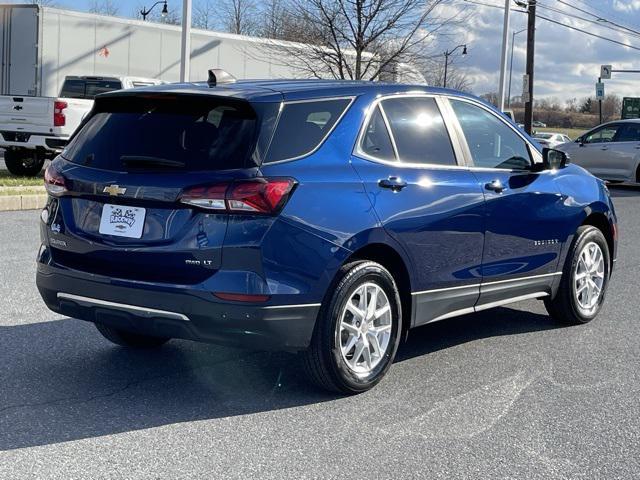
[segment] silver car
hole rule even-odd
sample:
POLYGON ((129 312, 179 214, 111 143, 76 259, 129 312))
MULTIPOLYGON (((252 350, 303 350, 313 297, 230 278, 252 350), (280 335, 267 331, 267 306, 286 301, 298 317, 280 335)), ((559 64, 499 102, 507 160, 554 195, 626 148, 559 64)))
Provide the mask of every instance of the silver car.
POLYGON ((571 143, 566 143, 558 146, 557 149, 566 152, 571 157, 571 162, 581 166, 596 176, 604 180, 618 182, 640 182, 640 119, 633 119, 610 122, 599 126, 587 132, 571 143))
POLYGON ((536 132, 533 137, 542 147, 555 148, 559 145, 573 141, 569 137, 561 133, 547 132, 536 132))

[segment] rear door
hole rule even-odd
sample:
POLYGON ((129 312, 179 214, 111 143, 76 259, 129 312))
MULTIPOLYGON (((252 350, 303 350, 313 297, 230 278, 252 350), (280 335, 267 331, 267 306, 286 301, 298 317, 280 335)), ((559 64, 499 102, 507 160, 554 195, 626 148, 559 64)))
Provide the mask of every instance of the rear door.
POLYGON ((466 143, 466 153, 473 165, 472 170, 485 197, 484 249, 482 259, 482 286, 477 308, 488 307, 497 302, 518 297, 548 293, 552 282, 557 274, 560 249, 564 239, 558 236, 565 218, 563 211, 563 199, 553 180, 553 175, 551 171, 536 172, 532 170, 533 156, 539 154, 524 137, 488 107, 467 99, 451 98, 450 103, 466 143))
POLYGON ((474 176, 463 164, 457 138, 450 135, 439 106, 439 100, 433 96, 420 95, 385 98, 375 102, 371 107, 351 162, 362 179, 374 209, 384 228, 402 247, 411 261, 414 324, 421 324, 451 315, 471 311, 478 297, 483 240, 483 196, 474 176))
POLYGON ((640 154, 640 123, 632 122, 622 124, 617 132, 611 147, 608 152, 607 157, 601 160, 608 163, 607 168, 610 173, 612 179, 636 181, 636 171, 640 154))
POLYGON ((205 211, 180 202, 185 191, 206 195, 215 185, 232 180, 256 176, 257 166, 253 156, 258 138, 260 115, 248 102, 214 97, 159 95, 141 98, 133 96, 109 97, 98 99, 93 114, 52 166, 59 170, 70 193, 58 199, 57 214, 50 227, 51 249, 54 262, 62 266, 116 278, 175 283, 198 283, 209 277, 220 265, 222 245, 226 230, 228 214, 205 211))

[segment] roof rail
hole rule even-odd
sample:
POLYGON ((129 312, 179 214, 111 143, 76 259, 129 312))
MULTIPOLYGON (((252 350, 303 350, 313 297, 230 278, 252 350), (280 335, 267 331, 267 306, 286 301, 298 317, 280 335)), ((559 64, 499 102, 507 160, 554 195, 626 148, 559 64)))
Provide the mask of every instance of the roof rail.
POLYGON ((214 87, 218 84, 235 83, 237 79, 232 75, 224 70, 220 69, 208 69, 208 78, 207 83, 209 87, 214 87))

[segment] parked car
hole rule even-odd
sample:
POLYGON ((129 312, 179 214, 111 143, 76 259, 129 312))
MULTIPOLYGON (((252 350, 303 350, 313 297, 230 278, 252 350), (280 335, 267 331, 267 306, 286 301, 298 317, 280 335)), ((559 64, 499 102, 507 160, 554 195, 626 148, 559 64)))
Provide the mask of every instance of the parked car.
POLYGON ((547 126, 546 124, 540 121, 533 121, 532 124, 533 127, 538 128, 546 128, 547 126))
POLYGON ((301 352, 310 377, 327 389, 356 394, 376 385, 392 365, 401 338, 413 327, 526 299, 542 299, 553 318, 575 324, 590 322, 601 308, 616 255, 617 235, 616 218, 606 185, 576 165, 566 164, 566 155, 553 149, 540 152, 534 142, 492 107, 475 97, 457 92, 412 85, 333 81, 248 81, 222 84, 214 78, 208 83, 158 86, 99 95, 93 111, 62 153, 46 168, 45 183, 50 198, 42 214, 36 285, 50 310, 95 323, 101 334, 116 344, 131 347, 158 347, 173 338, 301 352))
POLYGON ((595 128, 578 137, 574 142, 563 144, 557 147, 571 157, 571 161, 583 167, 594 175, 602 179, 613 182, 640 182, 640 119, 631 119, 606 123, 595 128))
POLYGON ((555 148, 559 145, 572 141, 569 137, 561 133, 543 132, 537 132, 532 135, 535 141, 543 147, 551 148, 555 148))
POLYGON ((98 94, 115 90, 160 84, 161 80, 132 77, 109 77, 69 76, 65 78, 59 98, 20 96, 10 95, 0 96, 0 147, 5 149, 4 160, 9 171, 16 175, 34 175, 40 172, 46 159, 52 158, 64 148, 70 136, 93 106, 94 97, 98 94))

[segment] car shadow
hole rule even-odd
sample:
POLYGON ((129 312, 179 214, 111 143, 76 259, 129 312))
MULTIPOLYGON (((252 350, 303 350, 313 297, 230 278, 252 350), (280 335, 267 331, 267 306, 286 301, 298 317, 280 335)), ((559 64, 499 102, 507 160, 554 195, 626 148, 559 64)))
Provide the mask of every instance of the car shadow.
MULTIPOLYGON (((334 400, 340 396, 327 393, 309 384, 302 370, 300 359, 293 354, 249 351, 184 341, 173 341, 157 350, 133 350, 113 346, 101 337, 90 323, 70 319, 24 325, 0 327, 0 382, 0 451, 96 437, 184 422, 249 414, 334 400)), ((475 340, 500 335, 509 335, 558 328, 557 324, 545 316, 506 308, 434 323, 412 331, 407 342, 401 344, 397 362, 475 340)))
POLYGON ((640 185, 618 184, 608 184, 609 192, 610 190, 611 197, 615 198, 622 197, 633 197, 640 196, 640 185))

